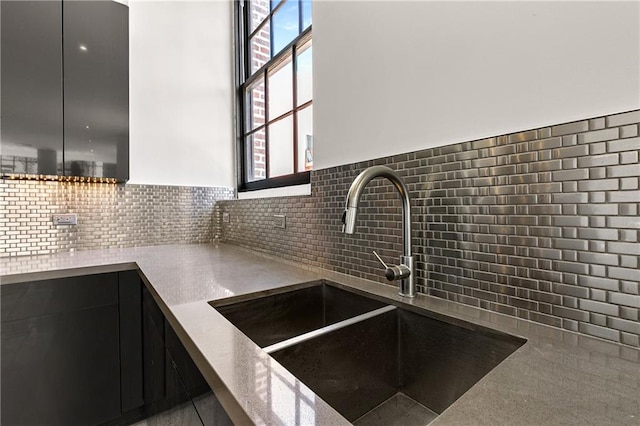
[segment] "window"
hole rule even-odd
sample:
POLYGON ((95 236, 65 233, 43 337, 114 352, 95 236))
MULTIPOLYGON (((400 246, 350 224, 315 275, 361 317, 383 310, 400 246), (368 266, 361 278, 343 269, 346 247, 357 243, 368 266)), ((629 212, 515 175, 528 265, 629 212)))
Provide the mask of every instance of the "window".
POLYGON ((309 171, 313 168, 312 93, 312 77, 311 0, 247 0, 237 2, 238 34, 238 112, 239 158, 238 189, 242 191, 309 183, 309 171))

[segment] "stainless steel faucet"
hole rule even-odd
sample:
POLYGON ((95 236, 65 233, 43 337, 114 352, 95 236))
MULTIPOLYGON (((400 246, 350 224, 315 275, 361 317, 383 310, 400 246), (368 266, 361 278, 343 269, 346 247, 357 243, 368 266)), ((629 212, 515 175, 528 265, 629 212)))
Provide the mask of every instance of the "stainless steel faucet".
POLYGON ((355 233, 355 226, 358 204, 363 190, 370 181, 377 177, 385 177, 393 184, 400 194, 403 206, 403 254, 398 265, 386 265, 374 250, 375 255, 385 268, 385 276, 390 281, 400 280, 399 295, 406 297, 414 297, 416 292, 415 277, 415 261, 412 255, 411 234, 411 217, 409 193, 406 186, 397 173, 388 167, 382 166, 373 166, 366 169, 357 176, 351 185, 346 198, 346 207, 342 217, 344 233, 351 234, 355 233))

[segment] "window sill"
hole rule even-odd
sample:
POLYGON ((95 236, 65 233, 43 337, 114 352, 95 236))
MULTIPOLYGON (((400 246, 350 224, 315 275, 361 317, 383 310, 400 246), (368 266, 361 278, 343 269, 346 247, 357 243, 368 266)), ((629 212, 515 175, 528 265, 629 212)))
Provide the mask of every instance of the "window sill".
POLYGON ((248 199, 267 198, 274 197, 297 196, 311 195, 311 184, 302 184, 304 185, 299 185, 275 188, 242 192, 238 192, 238 199, 248 199))

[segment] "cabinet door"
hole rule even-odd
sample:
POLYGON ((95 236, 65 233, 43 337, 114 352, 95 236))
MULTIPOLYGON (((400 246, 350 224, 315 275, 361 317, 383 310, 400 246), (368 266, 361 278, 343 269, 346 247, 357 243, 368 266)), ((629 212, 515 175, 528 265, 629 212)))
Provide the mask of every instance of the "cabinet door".
POLYGON ((147 409, 147 416, 151 417, 164 409, 163 401, 166 399, 165 365, 166 361, 164 343, 164 326, 162 314, 148 290, 143 285, 143 320, 142 324, 143 328, 144 398, 145 406, 147 409))
POLYGON ((0 153, 2 174, 34 174, 55 175, 62 172, 63 144, 62 29, 62 3, 58 1, 1 1, 0 5, 1 25, 1 73, 1 100, 2 122, 0 128, 0 153))
POLYGON ((203 423, 191 397, 186 388, 184 381, 177 368, 176 364, 168 350, 165 352, 166 366, 166 407, 172 408, 162 413, 155 418, 158 422, 148 422, 152 425, 173 424, 178 424, 188 426, 202 426, 203 423))
POLYGON ((0 286, 0 297, 2 301, 2 320, 0 324, 1 424, 18 424, 81 425, 102 423, 120 416, 120 355, 119 346, 117 273, 0 286))
POLYGON ((142 284, 137 271, 118 272, 119 298, 119 314, 121 378, 122 413, 127 412, 144 405, 143 379, 143 355, 142 302, 142 284))
POLYGON ((2 377, 1 388, 2 405, 1 422, 6 425, 19 424, 76 425, 98 424, 118 417, 120 410, 118 331, 118 309, 117 304, 105 307, 46 315, 1 323, 1 343, 2 347, 1 370, 2 377))
POLYGON ((1 301, 0 317, 2 322, 58 313, 116 304, 118 303, 117 280, 117 273, 92 275, 3 285, 0 288, 1 301))
POLYGON ((194 414, 204 426, 229 426, 233 424, 216 397, 211 391, 206 381, 191 358, 188 352, 179 339, 177 335, 165 319, 165 339, 167 366, 167 395, 173 396, 175 405, 187 400, 190 404, 184 404, 181 414, 185 420, 186 425, 186 418, 195 418, 194 414))
POLYGON ((116 178, 123 181, 128 179, 129 111, 128 102, 128 7, 112 1, 64 1, 63 6, 64 64, 65 175, 116 178))
POLYGON ((177 335, 165 319, 165 346, 170 356, 175 368, 178 372, 190 397, 194 398, 210 391, 208 384, 200 372, 184 346, 177 335))

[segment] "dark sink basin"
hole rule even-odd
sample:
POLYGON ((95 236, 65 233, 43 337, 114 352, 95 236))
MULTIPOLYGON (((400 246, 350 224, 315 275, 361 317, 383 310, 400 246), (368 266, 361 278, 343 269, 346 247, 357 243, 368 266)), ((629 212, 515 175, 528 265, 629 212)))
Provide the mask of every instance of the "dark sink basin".
POLYGON ((213 307, 317 394, 350 421, 362 425, 408 425, 429 423, 503 360, 526 342, 522 339, 451 318, 442 317, 411 307, 401 308, 344 290, 322 281, 278 290, 273 294, 259 293, 210 302, 213 307))
POLYGON ((297 287, 292 290, 281 293, 262 296, 247 296, 250 300, 235 302, 234 298, 209 303, 241 331, 262 348, 344 320, 382 307, 387 304, 319 282, 301 288, 297 287))
POLYGON ((492 369, 523 344, 525 340, 490 330, 465 324, 455 325, 401 309, 400 308, 271 353, 274 358, 350 421, 362 424, 425 424, 443 411, 492 369))

